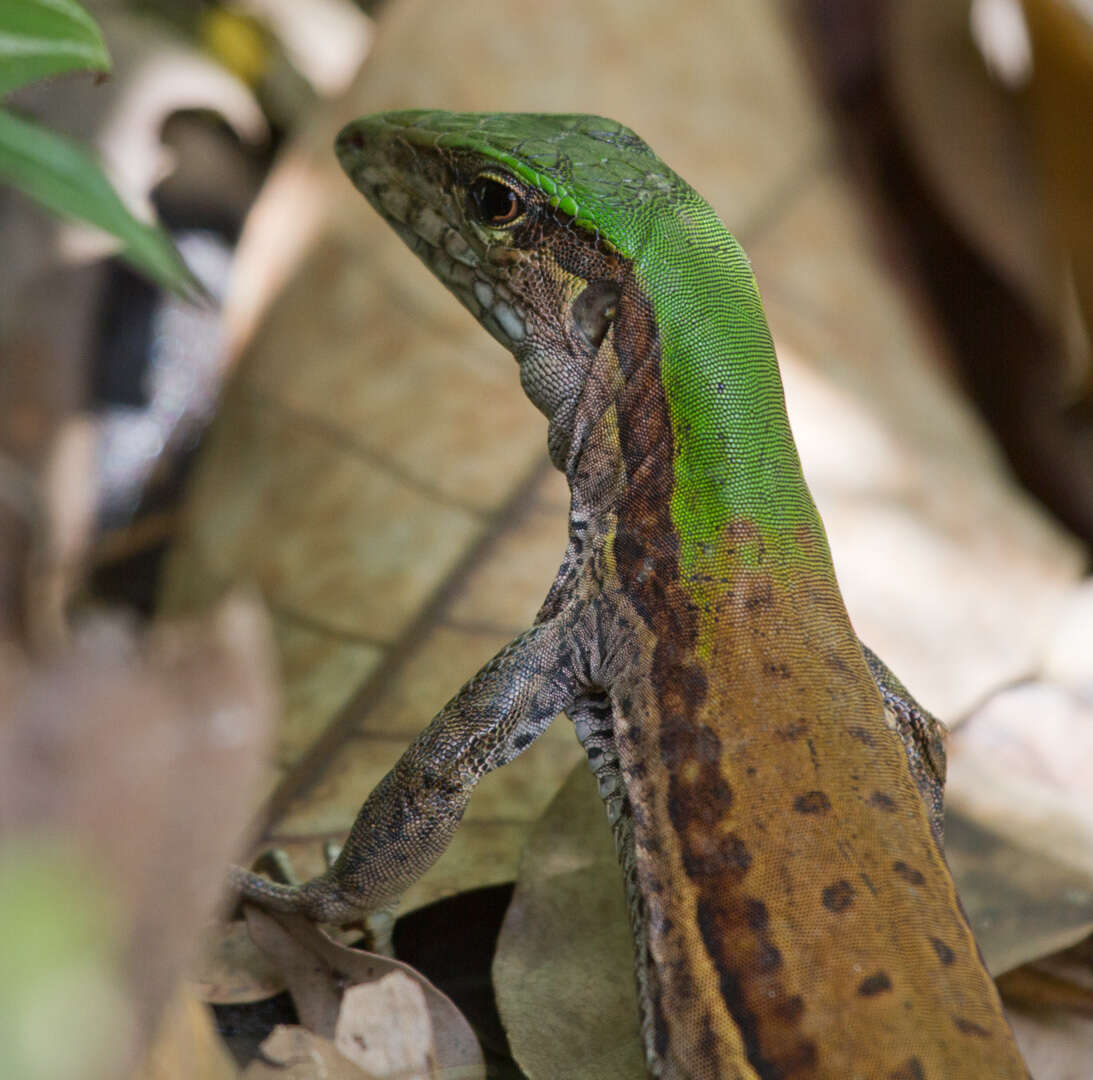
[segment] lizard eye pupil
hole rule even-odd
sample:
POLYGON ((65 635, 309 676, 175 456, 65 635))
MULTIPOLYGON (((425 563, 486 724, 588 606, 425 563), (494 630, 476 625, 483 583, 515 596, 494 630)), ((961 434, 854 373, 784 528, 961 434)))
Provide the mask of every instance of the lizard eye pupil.
POLYGON ((471 207, 475 217, 483 224, 494 226, 510 224, 517 220, 524 212, 524 203, 518 193, 507 185, 489 176, 480 176, 474 181, 469 190, 471 207))

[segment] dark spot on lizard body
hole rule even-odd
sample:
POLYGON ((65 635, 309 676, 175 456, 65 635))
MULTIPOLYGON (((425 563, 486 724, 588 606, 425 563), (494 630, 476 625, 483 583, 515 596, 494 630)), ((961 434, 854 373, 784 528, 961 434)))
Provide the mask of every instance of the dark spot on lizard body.
POLYGON ((853 905, 855 894, 853 887, 847 880, 841 879, 824 888, 822 895, 822 902, 825 908, 834 913, 841 913, 847 910, 853 905))
POLYGON ((760 931, 765 929, 770 921, 766 904, 760 899, 747 897, 744 901, 744 906, 746 923, 749 929, 760 931))
POLYGON ((925 884, 925 877, 920 871, 910 866, 905 862, 901 860, 897 860, 892 865, 894 872, 906 882, 914 886, 921 886, 925 884))
POLYGON ((926 1075, 922 1065, 917 1057, 912 1056, 889 1074, 886 1080, 926 1080, 926 1075))
POLYGON ((806 814, 822 814, 830 811, 831 805, 829 798, 823 791, 811 790, 795 797, 793 807, 797 813, 806 814))
MULTIPOLYGON (((770 608, 774 603, 774 594, 769 582, 757 581, 749 584, 744 599, 744 607, 748 612, 753 613, 763 609, 770 608)), ((753 629, 758 629, 758 624, 753 624, 753 629)))
POLYGON ((764 975, 778 970, 783 966, 782 954, 779 949, 771 944, 765 942, 760 945, 757 954, 755 964, 756 970, 764 975))
POLYGON ((953 1019, 956 1026, 962 1033, 975 1036, 979 1038, 989 1038, 992 1034, 990 1030, 974 1022, 959 1016, 954 1016, 953 1019))
POLYGON ((800 1019, 806 1009, 803 997, 799 995, 793 995, 781 999, 775 1007, 775 1012, 779 1017, 787 1022, 794 1022, 800 1019))
POLYGON ((938 938, 932 937, 930 940, 941 963, 946 966, 952 965, 955 959, 955 955, 952 949, 944 942, 938 938))
POLYGON ((692 823, 681 836, 683 850, 682 854, 684 871, 696 883, 729 879, 741 881, 751 866, 751 856, 745 843, 740 837, 731 832, 720 836, 707 836, 692 823))
POLYGON ((867 729, 858 725, 851 725, 846 729, 849 735, 859 741, 864 745, 871 748, 875 746, 875 740, 873 734, 867 729))
POLYGON ((889 795, 876 789, 870 796, 868 801, 873 806, 886 812, 894 813, 897 809, 896 801, 889 795))
POLYGON ((781 727, 776 730, 776 734, 778 738, 788 741, 794 741, 809 732, 809 726, 807 720, 802 717, 789 724, 781 727))
POLYGON ((859 985, 857 991, 858 995, 864 997, 873 997, 892 989, 892 983, 887 973, 880 971, 867 976, 859 985))

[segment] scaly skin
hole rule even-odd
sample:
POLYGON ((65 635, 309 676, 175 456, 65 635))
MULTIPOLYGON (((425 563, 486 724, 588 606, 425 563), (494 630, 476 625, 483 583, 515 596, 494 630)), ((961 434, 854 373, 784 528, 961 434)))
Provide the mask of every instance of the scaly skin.
POLYGON ((480 671, 438 715, 364 804, 341 856, 328 873, 295 889, 238 870, 234 882, 244 897, 326 921, 347 921, 392 902, 444 850, 478 778, 515 757, 564 709, 570 713, 601 787, 623 866, 635 939, 642 1028, 649 1074, 676 1079, 976 1080, 1028 1076, 960 905, 939 843, 944 760, 938 725, 855 636, 838 589, 822 524, 804 480, 787 419, 775 354, 748 259, 705 202, 624 126, 598 117, 404 112, 364 118, 343 129, 336 149, 355 185, 447 286, 516 357, 525 392, 549 419, 548 446, 571 488, 570 541, 559 574, 533 626, 480 671))

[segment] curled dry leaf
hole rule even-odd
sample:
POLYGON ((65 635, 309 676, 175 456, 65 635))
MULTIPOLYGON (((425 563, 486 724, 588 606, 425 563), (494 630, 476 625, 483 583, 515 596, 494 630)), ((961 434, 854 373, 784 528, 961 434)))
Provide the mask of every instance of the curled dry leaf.
POLYGON ((271 954, 280 966, 303 1025, 324 1038, 336 1037, 343 993, 347 987, 374 982, 396 971, 418 983, 423 993, 434 1042, 433 1075, 464 1080, 485 1080, 485 1062, 471 1027, 449 998, 418 973, 401 962, 337 944, 304 917, 266 913, 250 905, 243 906, 249 930, 259 946, 271 954))
POLYGON ((271 957, 254 943, 244 922, 236 920, 207 927, 203 934, 200 952, 188 974, 189 981, 200 998, 209 1004, 245 1004, 264 1000, 286 989, 284 977, 271 957))
POLYGON ((368 1072, 380 1077, 403 1077, 427 1080, 431 1072, 430 1063, 434 1056, 433 1033, 423 990, 419 982, 398 971, 393 971, 378 980, 348 988, 343 996, 335 1031, 335 1045, 342 1054, 368 1072))
POLYGON ((587 765, 578 765, 536 826, 525 849, 516 888, 500 934, 492 972, 498 1005, 514 1057, 531 1080, 549 1080, 566 1075, 588 1080, 630 1080, 644 1075, 632 954, 622 880, 604 812, 587 765))
POLYGON ((302 1027, 282 1025, 275 1028, 260 1047, 260 1056, 250 1063, 242 1075, 242 1080, 375 1080, 341 1054, 330 1040, 325 1039, 302 1027))
POLYGON ((1036 680, 999 691, 964 721, 949 739, 947 804, 1023 848, 1042 852, 1084 874, 1087 888, 1093 891, 1093 806, 1088 797, 1093 769, 1093 704, 1066 688, 1036 680))
POLYGON ((1032 1073, 1043 1080, 1084 1080, 1089 1074, 1089 1063, 1093 1058, 1093 936, 1078 945, 1010 972, 1000 978, 999 985, 1016 1034, 1032 1073))

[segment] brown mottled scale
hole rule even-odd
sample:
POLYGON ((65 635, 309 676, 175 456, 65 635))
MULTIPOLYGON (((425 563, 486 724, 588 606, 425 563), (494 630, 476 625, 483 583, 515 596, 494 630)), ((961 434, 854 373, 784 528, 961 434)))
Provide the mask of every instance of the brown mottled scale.
POLYGON ((785 414, 775 356, 745 256, 701 200, 629 130, 602 118, 413 113, 364 118, 343 130, 337 150, 352 181, 454 293, 517 358, 526 393, 549 419, 548 448, 571 488, 570 542, 557 577, 533 625, 498 654, 449 701, 367 799, 336 864, 323 876, 293 888, 236 870, 232 883, 248 899, 324 921, 348 921, 389 904, 443 852, 480 777, 521 753, 564 708, 575 722, 614 829, 631 911, 647 1065, 651 1075, 678 1080, 1015 1080, 1028 1076, 957 897, 939 842, 943 754, 938 725, 854 635, 839 593, 821 525, 804 484, 785 414), (586 170, 588 203, 637 245, 629 256, 529 179, 549 173, 563 188, 586 170), (707 407, 742 372, 732 407, 711 424, 707 407), (698 489, 716 494, 690 518, 686 500, 698 489), (633 209, 632 231, 618 225, 620 208, 633 209), (527 159, 535 169, 518 174, 512 163, 527 159))

